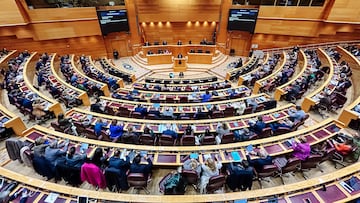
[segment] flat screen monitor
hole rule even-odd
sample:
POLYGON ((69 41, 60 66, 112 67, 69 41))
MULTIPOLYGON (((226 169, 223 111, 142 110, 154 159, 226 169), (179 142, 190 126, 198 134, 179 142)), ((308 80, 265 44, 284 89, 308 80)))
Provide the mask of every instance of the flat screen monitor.
POLYGON ((128 19, 126 10, 105 10, 103 11, 97 11, 97 13, 101 30, 103 35, 107 35, 109 33, 114 32, 129 31, 128 19))
POLYGON ((227 29, 229 30, 233 30, 246 31, 252 33, 254 33, 255 28, 258 14, 258 9, 230 9, 229 12, 228 25, 227 29))

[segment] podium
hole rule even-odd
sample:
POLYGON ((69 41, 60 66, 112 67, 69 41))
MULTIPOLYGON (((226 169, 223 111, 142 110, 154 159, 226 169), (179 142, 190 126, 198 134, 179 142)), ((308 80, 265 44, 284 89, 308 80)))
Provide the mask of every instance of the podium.
POLYGON ((185 58, 174 58, 173 63, 173 68, 174 72, 185 72, 187 69, 187 59, 185 58))

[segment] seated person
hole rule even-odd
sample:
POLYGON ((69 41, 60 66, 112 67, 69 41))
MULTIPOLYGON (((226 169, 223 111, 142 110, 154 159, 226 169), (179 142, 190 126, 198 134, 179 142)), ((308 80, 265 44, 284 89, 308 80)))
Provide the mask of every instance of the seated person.
POLYGON ((145 177, 149 177, 149 174, 151 174, 153 164, 151 159, 145 155, 143 158, 149 163, 147 164, 141 164, 141 155, 139 154, 137 155, 136 155, 131 165, 130 166, 129 172, 132 173, 143 173, 145 177))
POLYGON ((182 44, 181 40, 178 40, 177 45, 182 45, 182 44))
POLYGON ((255 100, 254 98, 248 98, 246 101, 248 107, 252 107, 252 113, 254 113, 255 112, 258 105, 258 104, 255 100))
POLYGON ((104 128, 105 130, 106 124, 102 119, 98 119, 95 124, 94 127, 94 132, 95 134, 98 138, 98 140, 102 140, 103 136, 102 138, 101 132, 104 128))
POLYGON ((65 158, 65 164, 71 167, 76 167, 80 168, 85 161, 87 157, 85 151, 81 151, 81 154, 77 153, 76 154, 76 149, 73 145, 69 150, 65 158))
MULTIPOLYGON (((201 171, 201 165, 195 158, 189 158, 191 159, 187 159, 183 164, 183 169, 186 170, 195 171, 197 173, 198 177, 200 177, 201 171)), ((191 157, 191 155, 189 156, 191 157)))
POLYGON ((170 135, 173 139, 177 139, 178 135, 172 128, 173 127, 169 124, 166 125, 166 130, 165 130, 161 133, 165 135, 170 135))
POLYGON ((221 168, 222 167, 222 163, 217 160, 219 160, 217 157, 215 161, 212 158, 208 158, 201 166, 202 170, 202 174, 200 180, 199 189, 201 194, 205 194, 206 192, 206 187, 211 177, 219 175, 219 171, 221 168))
POLYGON ((220 144, 222 139, 223 135, 230 133, 230 130, 227 124, 228 123, 223 122, 225 123, 220 124, 222 123, 218 123, 216 131, 217 133, 216 140, 217 144, 220 144))
POLYGON ((137 144, 138 142, 138 138, 134 131, 134 127, 132 126, 128 126, 127 130, 128 131, 124 133, 121 137, 121 141, 124 143, 137 144))
POLYGON ((177 56, 178 59, 179 57, 179 59, 183 58, 183 56, 180 52, 177 56))
POLYGON ((245 160, 241 161, 243 162, 230 162, 227 169, 230 174, 227 179, 227 183, 228 187, 234 191, 238 189, 242 190, 240 191, 244 191, 247 189, 251 190, 254 173, 254 171, 253 167, 249 166, 249 163, 245 160))
POLYGON ((112 138, 113 142, 117 142, 120 139, 124 132, 124 124, 121 122, 117 122, 116 120, 112 120, 112 121, 109 128, 109 135, 111 140, 112 138))
POLYGON ((105 109, 105 104, 101 102, 99 98, 97 98, 95 103, 93 104, 91 104, 90 110, 93 112, 100 113, 104 113, 105 109))
POLYGON ((170 119, 174 118, 174 112, 173 107, 166 107, 164 111, 162 113, 162 117, 166 119, 170 119))
POLYGON ((32 105, 33 105, 33 109, 32 113, 35 117, 38 121, 39 120, 43 119, 46 114, 45 110, 46 106, 41 103, 40 99, 35 99, 32 105))
POLYGON ((266 123, 264 122, 263 121, 262 116, 258 116, 257 121, 255 122, 251 121, 250 123, 249 121, 249 130, 257 134, 260 134, 265 127, 266 127, 266 123))
POLYGON ((45 155, 45 149, 49 146, 49 142, 45 139, 41 137, 40 137, 35 140, 35 146, 32 148, 34 157, 44 157, 45 155))
POLYGON ((301 143, 295 142, 293 142, 292 145, 293 152, 293 156, 303 161, 307 159, 310 155, 311 151, 311 148, 309 143, 307 143, 307 141, 306 137, 303 136, 299 138, 300 142, 301 143))
POLYGON ((347 138, 344 143, 340 143, 334 140, 332 140, 334 144, 335 148, 337 152, 344 156, 348 155, 352 152, 353 148, 353 140, 351 138, 347 138))
POLYGON ((147 115, 148 111, 147 113, 147 108, 144 107, 140 104, 138 104, 135 109, 135 113, 136 112, 142 113, 141 114, 143 117, 147 115))
POLYGON ((212 96, 207 89, 204 95, 203 93, 201 96, 201 102, 209 102, 212 96))
POLYGON ((53 169, 55 169, 55 167, 57 164, 58 163, 64 161, 65 156, 68 149, 69 141, 67 141, 64 143, 59 145, 57 140, 54 140, 50 145, 45 148, 45 151, 44 156, 47 161, 49 161, 50 164, 53 169))
POLYGON ((306 116, 306 113, 302 110, 300 106, 296 106, 296 110, 293 109, 289 110, 289 112, 288 113, 291 121, 296 122, 302 121, 306 116))
MULTIPOLYGON (((127 190, 129 187, 127 183, 126 172, 129 170, 130 166, 130 160, 129 156, 123 157, 121 157, 121 151, 118 149, 117 149, 112 157, 109 158, 108 164, 108 168, 107 171, 109 169, 116 172, 119 176, 121 180, 120 185, 121 189, 123 190, 127 190)), ((124 153, 126 153, 126 148, 125 151, 124 153)))
POLYGON ((248 161, 250 166, 254 167, 257 172, 261 171, 263 168, 263 166, 272 164, 272 157, 264 150, 266 149, 260 149, 257 153, 253 151, 250 152, 246 151, 246 155, 247 161, 248 161), (253 159, 250 158, 250 154, 259 156, 259 158, 253 159))
POLYGON ((294 121, 293 123, 290 119, 286 118, 287 119, 276 121, 278 122, 274 122, 269 125, 271 128, 273 132, 277 130, 280 127, 291 129, 292 129, 293 125, 294 127, 294 121))

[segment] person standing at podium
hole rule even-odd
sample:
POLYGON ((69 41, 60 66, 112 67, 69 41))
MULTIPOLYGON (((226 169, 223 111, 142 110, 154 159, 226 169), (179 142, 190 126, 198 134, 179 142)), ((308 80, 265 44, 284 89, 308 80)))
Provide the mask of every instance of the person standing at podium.
POLYGON ((182 60, 183 56, 180 52, 177 56, 177 57, 179 60, 178 59, 178 64, 182 64, 182 60))

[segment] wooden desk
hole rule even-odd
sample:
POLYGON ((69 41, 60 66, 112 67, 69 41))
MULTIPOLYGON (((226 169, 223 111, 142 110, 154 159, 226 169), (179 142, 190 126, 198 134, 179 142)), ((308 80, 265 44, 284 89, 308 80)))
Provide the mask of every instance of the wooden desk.
POLYGON ((187 69, 187 63, 186 65, 187 61, 186 63, 187 59, 185 58, 174 58, 173 64, 173 68, 174 72, 185 72, 187 69))
POLYGON ((142 52, 145 54, 149 52, 147 51, 151 51, 154 53, 158 53, 158 50, 168 50, 173 56, 177 56, 180 52, 181 53, 185 56, 185 54, 190 52, 190 50, 195 50, 193 51, 197 52, 200 50, 204 53, 208 51, 209 52, 213 54, 215 53, 216 49, 216 45, 209 45, 191 44, 186 44, 182 45, 156 45, 146 46, 142 46, 142 52))
POLYGON ((275 68, 275 70, 269 75, 261 79, 256 81, 253 88, 253 93, 255 93, 255 94, 260 92, 262 87, 263 87, 265 82, 270 79, 273 78, 275 78, 278 73, 283 70, 284 67, 286 63, 286 59, 287 53, 284 51, 282 51, 281 57, 280 61, 281 61, 275 68))
MULTIPOLYGON (((360 104, 360 100, 359 91, 357 90, 359 81, 354 81, 357 83, 352 85, 356 87, 353 87, 358 91, 354 91, 353 95, 357 96, 357 98, 349 105, 342 111, 338 119, 345 125, 343 126, 348 126, 352 119, 353 120, 358 120, 360 115, 357 112, 353 111, 356 105, 360 104)), ((353 55, 346 50, 341 47, 338 47, 338 51, 342 56, 343 57, 347 59, 346 61, 352 66, 350 66, 354 74, 355 70, 358 73, 360 69, 360 61, 353 55)))
MULTIPOLYGON (((97 199, 113 201, 118 201, 120 198, 122 201, 139 202, 180 202, 184 203, 189 202, 225 201, 240 199, 250 199, 260 201, 272 196, 279 196, 279 200, 283 196, 288 200, 297 195, 308 192, 313 192, 319 189, 321 184, 326 184, 327 187, 331 187, 333 184, 337 184, 341 181, 348 180, 350 176, 354 175, 359 179, 359 174, 358 170, 360 166, 359 162, 346 167, 324 175, 290 184, 283 185, 262 189, 228 193, 224 194, 212 194, 202 195, 204 194, 174 196, 158 195, 146 195, 105 192, 101 192, 62 185, 19 174, 13 171, 0 167, 0 174, 5 177, 27 185, 38 188, 42 190, 50 191, 71 196, 77 196, 82 195, 97 199), (302 191, 298 193, 293 193, 297 191, 302 191)), ((360 193, 356 193, 352 194, 347 194, 339 201, 348 201, 359 197, 360 193)), ((121 148, 120 144, 112 143, 108 143, 111 145, 116 145, 121 148)), ((85 138, 75 137, 78 139, 83 139, 85 138)), ((321 196, 317 196, 321 199, 321 196)), ((203 146, 206 147, 211 147, 209 146, 203 146)), ((218 147, 216 146, 210 146, 213 147, 218 147)))
POLYGON ((195 86, 198 87, 199 92, 200 91, 204 91, 208 90, 210 91, 214 90, 218 90, 226 88, 231 88, 231 82, 219 81, 214 81, 216 82, 199 83, 198 85, 192 84, 151 84, 143 82, 138 82, 133 84, 133 88, 136 89, 145 91, 149 91, 170 92, 194 92, 194 91, 191 87, 195 86), (164 88, 165 86, 172 89, 168 90, 159 90, 155 88, 157 87, 164 88), (189 90, 187 90, 187 87, 190 87, 189 90), (181 88, 179 89, 173 89, 175 88, 181 88))
MULTIPOLYGON (((318 47, 318 52, 317 52, 319 57, 324 59, 326 60, 321 60, 322 62, 322 66, 327 65, 329 65, 330 71, 328 75, 328 77, 321 86, 311 93, 305 97, 302 104, 301 105, 302 109, 306 112, 309 112, 311 108, 312 107, 316 105, 319 101, 314 97, 317 95, 327 87, 330 87, 331 84, 330 83, 334 75, 334 71, 336 64, 333 63, 337 63, 331 59, 328 55, 323 49, 319 48, 318 47)), ((332 92, 335 88, 337 86, 332 85, 330 92, 331 91, 332 92)))
MULTIPOLYGON (((266 56, 262 64, 261 63, 261 67, 259 67, 258 67, 247 73, 243 75, 238 78, 238 83, 236 84, 241 85, 243 85, 244 82, 249 80, 245 79, 252 76, 250 75, 253 74, 257 72, 262 66, 263 67, 264 64, 268 63, 268 61, 270 57, 269 53, 268 52, 264 53, 266 54, 266 56)), ((272 54, 272 56, 271 59, 273 56, 272 54)))
POLYGON ((173 57, 171 53, 167 54, 156 54, 146 55, 148 63, 148 65, 165 64, 171 64, 172 62, 172 57, 173 57))
POLYGON ((60 61, 56 54, 53 54, 53 56, 51 60, 50 70, 51 74, 52 75, 48 77, 49 81, 57 87, 64 91, 68 92, 69 94, 73 94, 79 99, 83 102, 83 105, 88 106, 90 106, 90 101, 88 96, 86 92, 77 88, 76 88, 69 84, 60 77, 58 73, 59 73, 60 65, 60 61))
POLYGON ((165 84, 172 84, 179 83, 179 85, 194 84, 210 83, 218 81, 218 79, 216 76, 199 78, 195 77, 193 78, 190 76, 191 77, 181 78, 166 79, 160 78, 152 78, 146 77, 145 80, 146 83, 165 84))
POLYGON ((212 59, 213 53, 187 53, 188 57, 188 63, 203 64, 212 64, 212 59))
POLYGON ((73 71, 77 73, 78 74, 78 78, 82 78, 84 81, 85 79, 92 82, 98 86, 100 87, 100 88, 103 92, 105 96, 110 96, 109 88, 108 88, 107 84, 101 82, 93 79, 84 74, 82 70, 78 70, 82 68, 76 65, 75 60, 75 54, 71 55, 70 61, 73 71))
MULTIPOLYGON (((269 123, 274 122, 285 119, 289 116, 287 111, 296 107, 292 104, 288 104, 278 108, 264 111, 252 114, 223 118, 210 119, 190 120, 171 120, 171 124, 175 125, 175 131, 180 134, 183 134, 185 130, 187 125, 194 125, 195 129, 194 132, 195 134, 204 133, 207 128, 212 132, 215 132, 217 127, 218 123, 226 122, 228 125, 231 131, 245 128, 249 126, 248 124, 250 120, 255 120, 258 116, 262 116, 265 123, 269 123)), ((114 119, 125 123, 124 131, 126 131, 128 126, 133 126, 136 132, 142 132, 147 124, 155 133, 159 134, 163 133, 161 128, 164 128, 166 124, 169 124, 169 120, 154 120, 140 119, 124 117, 116 117, 108 115, 96 113, 81 109, 75 108, 67 112, 65 116, 70 117, 75 121, 79 121, 88 116, 86 115, 92 115, 93 118, 90 125, 95 125, 97 119, 107 120, 108 127, 110 125, 110 121, 114 119)))
POLYGON ((299 73, 286 83, 276 88, 274 95, 275 100, 280 101, 282 96, 286 94, 287 92, 286 88, 292 84, 299 78, 301 77, 307 68, 308 66, 307 58, 304 52, 300 49, 299 55, 298 56, 299 60, 298 61, 298 66, 300 67, 299 71, 300 69, 299 73), (303 64, 300 63, 303 62, 303 64), (304 60, 301 60, 302 59, 304 60))
POLYGON ((250 59, 245 63, 244 62, 243 66, 235 69, 235 68, 232 69, 226 73, 226 78, 224 79, 229 80, 230 80, 231 76, 235 74, 237 74, 235 73, 241 70, 245 68, 243 67, 251 66, 249 65, 254 63, 256 59, 255 55, 252 55, 250 59))
POLYGON ((48 97, 37 90, 33 87, 32 82, 34 76, 35 70, 35 65, 38 60, 38 59, 34 57, 34 56, 38 53, 34 52, 27 61, 25 65, 23 66, 23 70, 24 86, 25 84, 24 89, 28 89, 25 91, 29 91, 37 94, 43 100, 49 103, 50 105, 48 109, 50 111, 54 112, 54 113, 56 116, 62 113, 63 113, 62 107, 61 107, 60 103, 48 97))
POLYGON ((124 87, 124 83, 123 79, 113 75, 111 75, 108 73, 103 70, 105 69, 100 68, 96 65, 95 65, 94 61, 93 61, 91 56, 88 56, 86 57, 88 61, 91 65, 93 67, 96 69, 97 73, 103 74, 104 75, 108 78, 112 78, 116 80, 117 80, 117 85, 118 83, 119 87, 124 87))
POLYGON ((131 77, 132 82, 136 81, 136 77, 135 74, 129 72, 125 69, 123 68, 119 68, 114 65, 113 62, 112 62, 106 57, 101 59, 100 58, 100 63, 104 63, 104 65, 108 65, 109 66, 113 69, 117 71, 119 71, 123 73, 124 74, 129 76, 130 79, 131 77))

